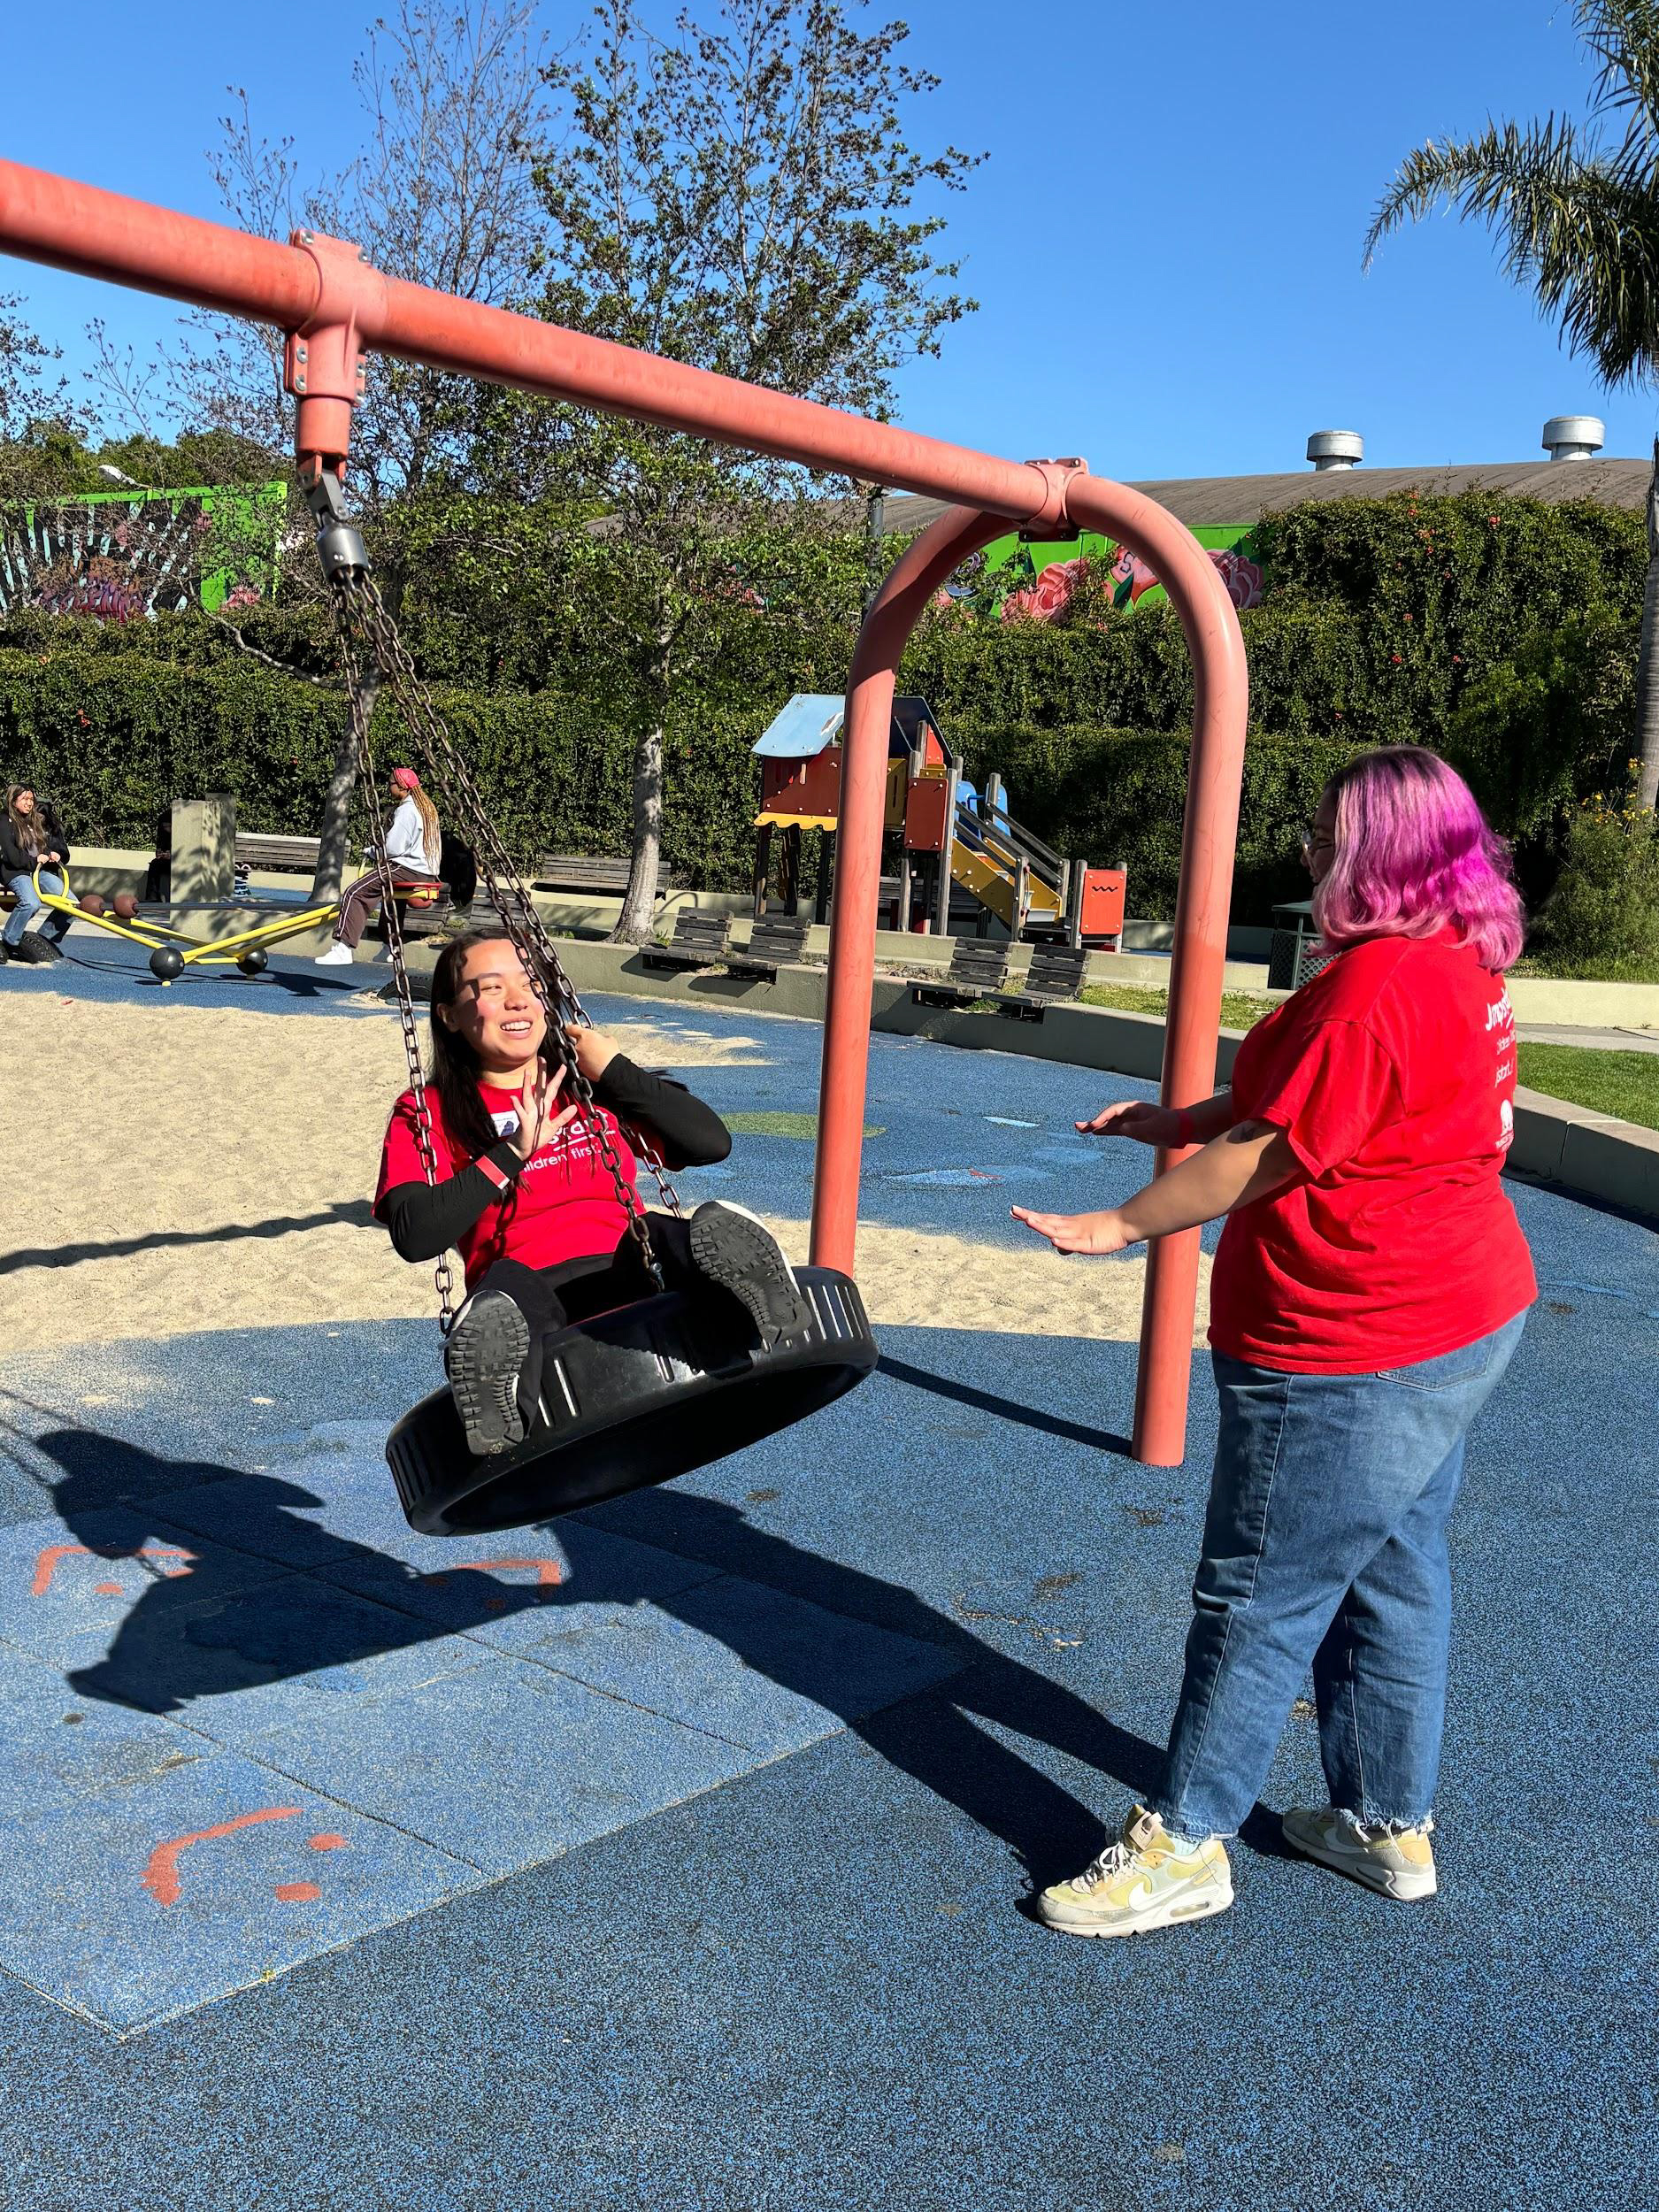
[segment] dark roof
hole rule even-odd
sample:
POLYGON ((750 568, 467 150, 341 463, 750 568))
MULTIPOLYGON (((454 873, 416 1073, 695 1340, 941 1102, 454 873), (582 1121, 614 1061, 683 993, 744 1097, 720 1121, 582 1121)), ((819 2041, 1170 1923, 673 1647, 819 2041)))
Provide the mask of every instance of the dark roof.
MULTIPOLYGON (((1645 501, 1651 465, 1643 459, 1601 458, 1584 461, 1549 461, 1412 468, 1373 468, 1319 472, 1309 468, 1279 474, 1141 481, 1131 487, 1158 502, 1188 526, 1247 524, 1310 500, 1379 498, 1410 488, 1430 495, 1448 495, 1479 484, 1515 496, 1555 503, 1588 498, 1617 508, 1641 510, 1645 501)), ((895 494, 886 500, 882 519, 886 532, 908 535, 924 527, 947 510, 943 500, 895 494)))

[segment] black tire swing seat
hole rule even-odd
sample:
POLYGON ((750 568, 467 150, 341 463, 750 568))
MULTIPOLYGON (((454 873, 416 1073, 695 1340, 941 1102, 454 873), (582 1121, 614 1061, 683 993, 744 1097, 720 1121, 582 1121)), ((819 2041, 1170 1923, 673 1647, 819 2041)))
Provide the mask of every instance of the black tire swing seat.
POLYGON ((664 1293, 569 1325, 549 1339, 544 1351, 540 1416, 522 1444, 488 1457, 471 1455, 449 1389, 427 1396, 399 1421, 388 1440, 387 1455, 406 1517, 417 1532, 435 1536, 480 1534, 538 1523, 675 1477, 738 1451, 809 1416, 850 1391, 874 1369, 879 1353, 857 1289, 850 1279, 833 1270, 806 1266, 795 1273, 814 1311, 814 1325, 803 1335, 767 1352, 679 1292, 664 1293))

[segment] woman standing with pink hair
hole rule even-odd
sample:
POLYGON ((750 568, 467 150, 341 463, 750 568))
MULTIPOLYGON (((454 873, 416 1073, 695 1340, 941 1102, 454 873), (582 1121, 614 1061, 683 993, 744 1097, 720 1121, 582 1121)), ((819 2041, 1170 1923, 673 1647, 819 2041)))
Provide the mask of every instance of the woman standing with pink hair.
POLYGON ((1225 1845, 1255 1804, 1294 1699, 1311 1666, 1330 1805, 1285 1815, 1285 1838, 1299 1852, 1398 1901, 1426 1897, 1437 1885, 1430 1834, 1443 1720, 1451 1608, 1447 1532, 1471 1425, 1504 1372, 1537 1290, 1525 1238, 1499 1178, 1514 1125, 1515 1023, 1502 975, 1521 950, 1525 919, 1503 848, 1463 781, 1432 752, 1400 747, 1363 753, 1329 784, 1304 844, 1320 934, 1338 956, 1240 1044, 1229 1091, 1178 1111, 1137 1102, 1110 1108, 1079 1127, 1199 1152, 1115 1210, 1070 1217, 1013 1211, 1063 1253, 1104 1253, 1227 1216, 1212 1275, 1210 1337, 1220 1403, 1219 1433, 1180 1695, 1160 1787, 1083 1874, 1044 1891, 1038 1909, 1049 1926, 1102 1937, 1170 1925, 1225 1910, 1233 1898, 1225 1845))

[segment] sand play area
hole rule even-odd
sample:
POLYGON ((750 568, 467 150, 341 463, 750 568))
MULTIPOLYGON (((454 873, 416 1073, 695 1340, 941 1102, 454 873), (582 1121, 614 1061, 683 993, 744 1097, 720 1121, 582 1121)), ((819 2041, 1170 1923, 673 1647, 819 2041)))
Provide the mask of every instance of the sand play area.
MULTIPOLYGON (((8 1171, 0 1217, 0 1340, 14 1351, 157 1338, 221 1329, 354 1322, 436 1313, 430 1271, 401 1263, 368 1211, 388 1106, 404 1084, 402 1038, 396 1018, 275 1018, 253 1010, 31 1000, 29 1057, 12 1064, 15 1103, 7 1117, 8 1171)), ((976 1265, 977 1247, 960 1236, 865 1222, 860 1229, 857 1279, 874 1322, 1125 1340, 1136 1336, 1145 1263, 1139 1258, 1104 1264, 1064 1259, 1033 1244, 1018 1268, 976 1265)), ((712 1037, 666 1021, 611 1028, 630 1056, 693 1082, 697 1065, 765 1065, 764 1036, 740 1027, 712 1037)), ((806 1258, 807 1222, 769 1217, 792 1259, 806 1258)))

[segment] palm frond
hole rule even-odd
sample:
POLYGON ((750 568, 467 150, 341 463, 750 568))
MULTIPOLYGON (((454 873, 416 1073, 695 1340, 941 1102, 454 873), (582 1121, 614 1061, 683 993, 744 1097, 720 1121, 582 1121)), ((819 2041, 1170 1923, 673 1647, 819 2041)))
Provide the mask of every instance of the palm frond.
POLYGON ((1624 116, 1626 132, 1619 162, 1651 166, 1659 140, 1659 0, 1575 0, 1575 19, 1579 36, 1599 65, 1592 96, 1593 112, 1624 116))
POLYGON ((1463 218, 1478 217, 1493 226, 1502 219, 1508 228, 1510 207, 1542 205, 1553 198, 1565 199, 1595 157, 1582 148, 1571 122, 1551 116, 1527 127, 1490 125, 1479 138, 1459 142, 1431 140, 1408 156, 1375 211, 1363 249, 1363 265, 1369 269, 1381 240, 1409 221, 1420 220, 1440 205, 1450 206, 1463 218))
POLYGON ((1367 267, 1383 237, 1441 205, 1485 222, 1500 240, 1504 273, 1530 288, 1571 350, 1588 355, 1609 386, 1649 379, 1659 365, 1659 194, 1647 177, 1582 145, 1571 123, 1551 117, 1528 127, 1491 125, 1480 137, 1463 142, 1431 142, 1408 157, 1373 216, 1363 250, 1367 267))

